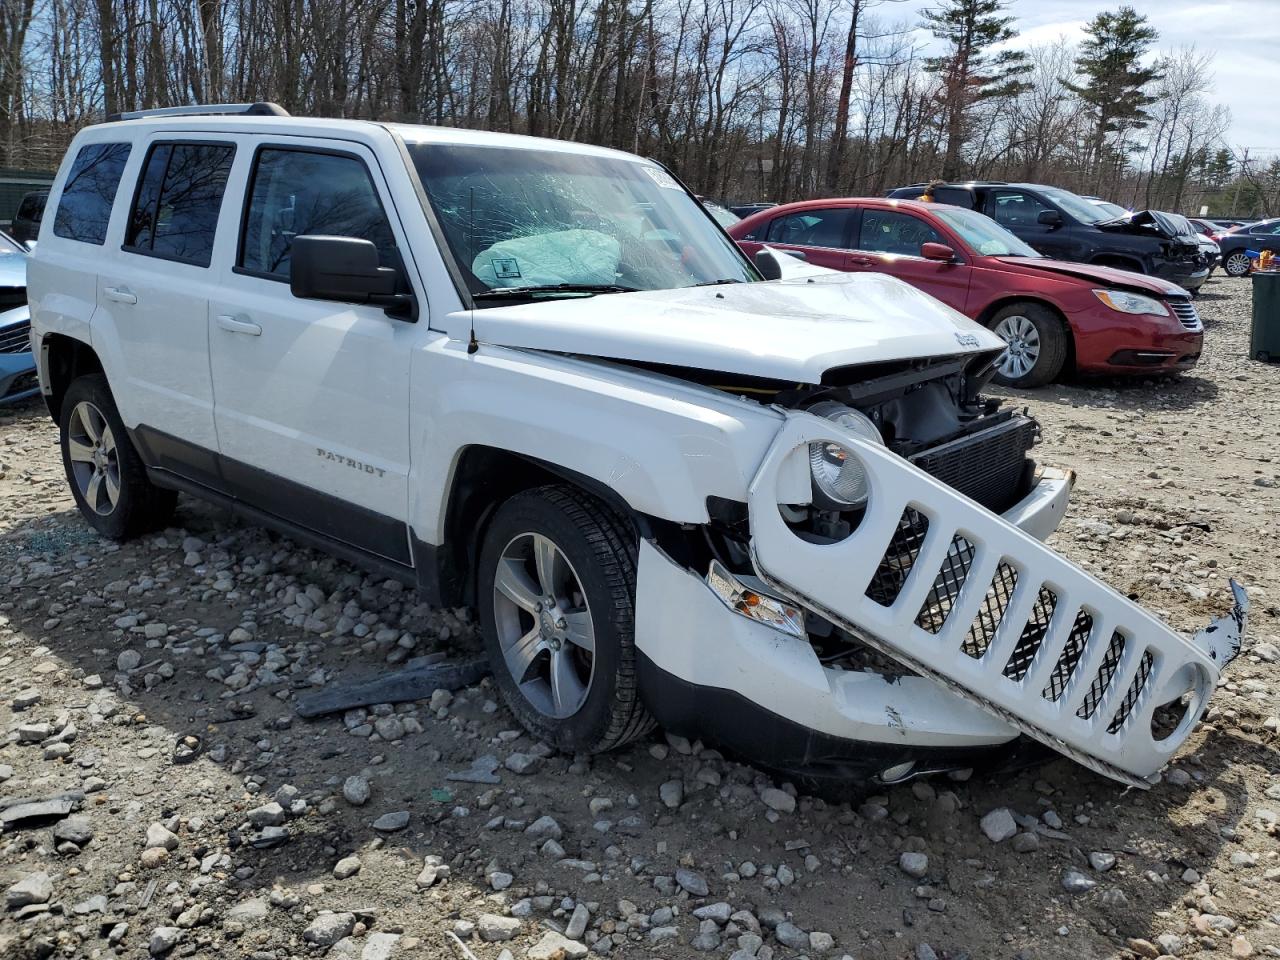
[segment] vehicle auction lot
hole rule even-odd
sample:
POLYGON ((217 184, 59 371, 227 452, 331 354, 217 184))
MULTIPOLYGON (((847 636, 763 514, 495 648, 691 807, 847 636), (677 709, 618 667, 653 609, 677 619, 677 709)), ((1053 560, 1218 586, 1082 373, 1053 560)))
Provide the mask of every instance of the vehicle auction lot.
POLYGON ((765 956, 942 957, 1280 956, 1280 686, 1280 368, 1248 361, 1249 283, 1216 277, 1197 302, 1207 327, 1200 367, 1176 380, 1093 380, 1007 395, 1044 424, 1037 460, 1079 472, 1071 508, 1052 545, 1186 632, 1229 608, 1228 576, 1239 578, 1253 601, 1247 646, 1213 699, 1209 716, 1151 792, 1129 791, 1063 759, 1024 773, 920 782, 843 803, 785 796, 759 771, 659 733, 618 753, 586 759, 551 755, 520 730, 487 681, 451 696, 305 721, 295 714, 295 698, 436 650, 465 653, 479 646, 466 613, 428 610, 412 593, 184 497, 176 527, 121 547, 99 539, 77 515, 59 461, 56 430, 37 403, 0 413, 0 695, 7 737, 0 749, 0 802, 84 791, 72 820, 21 823, 0 838, 0 887, 43 872, 10 895, 0 926, 0 956, 138 957, 172 948, 171 956, 454 957, 445 931, 458 931, 477 958, 579 956, 584 944, 619 957, 765 956), (447 779, 487 755, 498 762, 494 785, 447 779), (175 748, 187 734, 201 738, 195 760, 175 763, 175 748), (1019 834, 995 842, 1003 816, 981 819, 1002 808, 1012 813, 1019 834), (379 831, 374 821, 407 812, 407 827, 379 831), (575 943, 543 938, 568 926, 575 943))

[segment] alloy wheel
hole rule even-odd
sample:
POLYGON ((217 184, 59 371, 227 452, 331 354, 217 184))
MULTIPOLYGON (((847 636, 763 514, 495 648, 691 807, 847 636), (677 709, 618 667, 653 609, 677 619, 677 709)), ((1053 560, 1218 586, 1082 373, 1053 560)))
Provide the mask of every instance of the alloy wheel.
POLYGON ((90 401, 82 401, 73 408, 68 425, 67 440, 67 451, 76 485, 86 504, 99 515, 108 516, 115 510, 120 498, 120 474, 119 455, 114 434, 102 411, 90 401))
POLYGON ((589 694, 595 665, 595 633, 592 618, 580 580, 564 552, 546 535, 526 532, 512 539, 502 551, 494 581, 494 609, 498 640, 506 669, 530 704, 543 715, 562 721, 580 711, 589 694))
POLYGON ((994 332, 1007 343, 1006 349, 997 362, 997 371, 1008 380, 1016 380, 1025 377, 1034 367, 1040 356, 1041 350, 1040 335, 1034 323, 1026 316, 1016 315, 1003 318, 996 326, 994 332))
POLYGON ((1249 256, 1243 252, 1237 252, 1230 255, 1227 259, 1224 265, 1224 270, 1230 275, 1234 277, 1243 276, 1248 273, 1251 264, 1249 256))

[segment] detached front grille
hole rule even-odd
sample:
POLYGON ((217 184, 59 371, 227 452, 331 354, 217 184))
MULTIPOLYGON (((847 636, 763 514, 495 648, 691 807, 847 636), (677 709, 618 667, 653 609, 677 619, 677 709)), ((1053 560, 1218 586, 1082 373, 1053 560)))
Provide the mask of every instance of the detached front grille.
POLYGON ((0 330, 0 354, 11 354, 27 352, 31 350, 30 339, 30 322, 23 322, 0 330))
POLYGON ((1174 315, 1184 327, 1190 330, 1202 330, 1202 323, 1194 304, 1188 299, 1171 299, 1167 301, 1174 315))
POLYGON ((1038 428, 1034 421, 1026 417, 1016 416, 1004 423, 915 454, 909 458, 915 466, 998 514, 1012 505, 1019 496, 1024 475, 1027 453, 1034 444, 1038 428))

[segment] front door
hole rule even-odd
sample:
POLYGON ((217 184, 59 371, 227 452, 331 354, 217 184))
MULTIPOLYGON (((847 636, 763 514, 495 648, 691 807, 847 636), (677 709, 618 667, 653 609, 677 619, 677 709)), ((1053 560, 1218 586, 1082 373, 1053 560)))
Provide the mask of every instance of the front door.
POLYGON ((308 234, 351 236, 374 241, 383 266, 397 266, 404 238, 390 216, 386 187, 373 153, 358 144, 333 145, 290 138, 287 144, 259 144, 246 178, 239 249, 221 290, 210 302, 209 347, 223 472, 231 492, 253 506, 345 545, 400 563, 411 563, 407 529, 409 454, 409 368, 418 325, 388 316, 383 308, 295 298, 289 288, 292 238, 308 234))
POLYGON ((991 189, 985 213, 1047 258, 1064 260, 1076 260, 1073 237, 1076 224, 1059 210, 1029 192, 1014 188, 991 189), (1058 224, 1041 224, 1038 217, 1044 212, 1056 212, 1063 220, 1058 224))
POLYGON ((857 237, 848 256, 848 270, 881 272, 899 278, 957 310, 964 311, 972 268, 961 262, 944 262, 923 258, 921 251, 925 243, 951 244, 937 230, 917 215, 904 211, 868 207, 863 209, 857 237))

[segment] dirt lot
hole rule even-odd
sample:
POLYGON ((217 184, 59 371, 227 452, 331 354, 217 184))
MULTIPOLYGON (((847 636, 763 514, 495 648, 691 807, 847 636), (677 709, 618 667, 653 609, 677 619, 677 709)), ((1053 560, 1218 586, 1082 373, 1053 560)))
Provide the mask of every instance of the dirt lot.
POLYGON ((296 699, 328 683, 377 674, 389 662, 473 643, 467 614, 428 609, 411 593, 184 499, 175 528, 120 548, 96 538, 75 514, 56 453, 56 431, 35 405, 0 416, 0 803, 64 794, 72 816, 20 822, 0 838, 0 957, 385 957, 516 956, 724 957, 1053 958, 1177 955, 1280 956, 1280 759, 1277 754, 1280 605, 1280 369, 1246 361, 1248 284, 1217 279, 1199 301, 1209 329, 1199 370, 1170 382, 1082 382, 1014 396, 1045 424, 1041 461, 1079 470, 1079 486, 1056 547, 1188 632, 1228 606, 1227 576, 1238 576, 1254 600, 1250 643, 1214 699, 1209 718, 1153 791, 1127 791, 1064 760, 1019 775, 924 782, 840 804, 779 794, 762 774, 702 746, 658 735, 618 754, 588 759, 551 755, 519 732, 487 681, 455 694, 309 721, 296 716, 296 699), (980 819, 1006 808, 1018 835, 993 843, 980 819), (494 784, 448 780, 450 772, 492 769, 494 784), (201 739, 190 763, 181 744, 189 734, 201 739))

